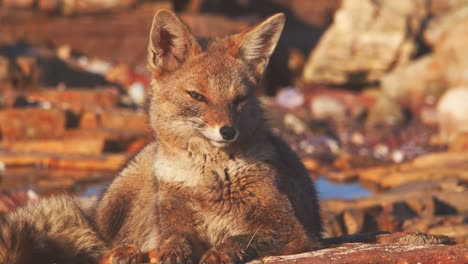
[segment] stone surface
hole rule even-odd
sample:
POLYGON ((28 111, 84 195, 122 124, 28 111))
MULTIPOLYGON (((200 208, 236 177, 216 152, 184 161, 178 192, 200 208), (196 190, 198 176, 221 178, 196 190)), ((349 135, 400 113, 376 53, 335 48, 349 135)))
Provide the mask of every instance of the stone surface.
POLYGON ((344 0, 340 9, 336 12, 334 22, 324 35, 316 48, 311 54, 305 67, 303 76, 305 81, 342 85, 346 84, 361 85, 377 82, 383 74, 398 65, 406 63, 415 51, 415 44, 408 28, 408 20, 418 18, 419 1, 407 1, 403 0, 393 1, 344 0))
POLYGON ((34 6, 35 2, 35 0, 3 0, 0 4, 4 5, 3 6, 3 7, 10 8, 31 8, 34 6))
POLYGON ((67 169, 105 171, 116 171, 125 163, 129 156, 128 154, 117 154, 95 155, 61 155, 38 153, 24 153, 16 154, 9 152, 0 151, 0 161, 5 167, 34 166, 39 166, 47 168, 56 168, 67 169))
POLYGON ((453 26, 459 23, 468 18, 468 1, 464 0, 448 1, 440 0, 435 1, 429 1, 433 3, 430 9, 430 13, 436 17, 430 20, 427 27, 423 33, 424 39, 427 44, 431 46, 435 46, 447 33, 453 26))
POLYGON ((436 65, 441 69, 442 81, 443 87, 448 88, 463 86, 468 86, 468 51, 465 47, 468 42, 468 6, 466 9, 466 16, 461 22, 450 24, 448 31, 444 34, 442 38, 435 43, 434 48, 434 57, 436 65))
POLYGON ((442 263, 453 264, 466 263, 468 260, 468 247, 464 245, 446 246, 448 245, 401 245, 389 244, 385 245, 377 244, 366 244, 355 243, 351 244, 344 244, 338 247, 324 249, 296 255, 272 257, 268 257, 258 261, 251 262, 252 264, 269 263, 295 263, 299 264, 306 263, 310 264, 319 263, 346 263, 350 264, 355 263, 420 263, 431 264, 442 263))
POLYGON ((320 95, 313 98, 310 103, 310 107, 312 115, 316 119, 328 119, 330 118, 336 121, 343 121, 347 116, 347 110, 345 105, 339 100, 333 97, 325 95, 320 95))
POLYGON ((63 90, 57 89, 45 89, 37 91, 25 93, 24 95, 28 100, 47 104, 54 108, 71 111, 78 114, 87 111, 94 111, 108 109, 115 107, 119 101, 120 97, 119 90, 112 88, 96 88, 94 89, 67 89, 63 90))
MULTIPOLYGON (((463 243, 468 240, 468 232, 462 230, 466 225, 466 218, 468 214, 468 205, 466 201, 468 195, 466 182, 462 180, 450 179, 441 181, 412 183, 379 194, 352 200, 342 200, 334 199, 322 200, 321 204, 324 227, 324 232, 329 236, 338 236, 355 232, 375 232, 380 230, 393 231, 422 232, 449 236, 457 242, 463 243)), ((364 242, 353 240, 344 240, 343 242, 364 242)), ((422 240, 430 239, 423 236, 422 240)))
MULTIPOLYGON (((164 1, 159 1, 120 13, 112 13, 99 16, 72 16, 68 17, 58 16, 44 18, 39 14, 33 14, 25 12, 18 12, 12 13, 0 9, 0 22, 2 26, 2 35, 0 35, 0 43, 10 42, 14 43, 21 39, 32 43, 51 43, 57 45, 69 45, 75 50, 83 53, 90 57, 96 57, 108 60, 122 62, 134 66, 146 67, 148 34, 155 11, 162 8, 171 9, 171 5, 164 1), (73 34, 69 34, 69 29, 73 27, 73 34)), ((246 28, 252 23, 248 20, 234 20, 215 14, 180 14, 181 18, 198 38, 209 39, 236 33, 246 28)))
POLYGON ((133 6, 137 3, 137 0, 92 0, 63 0, 61 4, 62 12, 67 15, 81 14, 98 13, 126 9, 133 6))
POLYGON ((101 154, 104 148, 104 138, 61 138, 59 139, 52 139, 30 140, 17 140, 8 142, 0 143, 0 150, 5 150, 14 152, 33 153, 54 153, 59 155, 68 154, 80 154, 84 155, 91 154, 101 154))
POLYGON ((387 97, 395 102, 397 102, 400 107, 405 107, 412 110, 417 114, 419 109, 431 98, 438 98, 443 91, 442 87, 440 85, 440 69, 434 66, 434 58, 430 55, 426 55, 386 75, 381 78, 381 96, 387 97))
POLYGON ((360 180, 369 184, 377 186, 384 189, 392 188, 407 183, 419 181, 425 181, 438 180, 448 178, 457 178, 467 180, 468 178, 468 152, 442 152, 440 153, 434 153, 421 156, 409 162, 401 164, 364 169, 356 172, 359 176, 360 180))
POLYGON ((29 109, 9 109, 0 111, 0 134, 2 139, 6 141, 19 140, 17 139, 45 138, 49 138, 61 136, 65 133, 65 115, 62 111, 54 109, 47 109, 31 108, 29 109))
POLYGON ((148 121, 147 116, 143 113, 129 110, 121 109, 115 109, 111 111, 106 111, 99 113, 99 118, 98 126, 103 128, 112 129, 127 129, 129 128, 133 130, 138 130, 144 132, 148 132, 149 130, 148 121))
POLYGON ((468 132, 468 88, 464 87, 454 88, 447 91, 439 100, 437 106, 437 112, 439 124, 440 134, 443 140, 447 142, 455 140, 457 136, 465 132, 468 132))

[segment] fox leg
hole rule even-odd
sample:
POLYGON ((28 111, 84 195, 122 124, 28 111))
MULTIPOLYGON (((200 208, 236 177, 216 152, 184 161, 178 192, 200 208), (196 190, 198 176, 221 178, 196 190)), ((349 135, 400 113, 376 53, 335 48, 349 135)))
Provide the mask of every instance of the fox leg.
POLYGON ((111 252, 104 257, 100 262, 100 264, 134 264, 147 263, 145 257, 136 246, 120 246, 111 250, 111 252))
POLYGON ((156 206, 156 211, 158 222, 158 238, 159 242, 154 250, 152 250, 150 255, 156 260, 156 263, 173 264, 188 264, 198 260, 203 252, 208 248, 203 246, 197 232, 197 225, 202 221, 197 218, 197 214, 191 206, 187 202, 188 198, 180 197, 173 192, 172 195, 168 194, 162 195, 164 198, 156 206))
POLYGON ((278 214, 277 217, 282 219, 273 219, 267 215, 260 214, 259 218, 252 224, 259 227, 255 230, 252 230, 252 233, 237 235, 226 238, 222 243, 213 247, 204 254, 199 263, 202 264, 230 264, 245 263, 258 258, 273 255, 281 255, 294 254, 308 251, 314 249, 320 248, 320 241, 312 241, 297 220, 291 216, 278 214), (288 225, 283 225, 280 223, 288 223, 288 225))

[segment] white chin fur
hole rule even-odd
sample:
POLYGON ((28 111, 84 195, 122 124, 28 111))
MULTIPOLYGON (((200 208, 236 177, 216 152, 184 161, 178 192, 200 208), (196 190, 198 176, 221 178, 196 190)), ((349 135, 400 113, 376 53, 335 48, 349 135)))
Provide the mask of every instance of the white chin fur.
POLYGON ((216 141, 210 140, 211 144, 216 147, 221 148, 223 148, 229 146, 233 141, 230 142, 226 141, 220 142, 222 141, 216 141))

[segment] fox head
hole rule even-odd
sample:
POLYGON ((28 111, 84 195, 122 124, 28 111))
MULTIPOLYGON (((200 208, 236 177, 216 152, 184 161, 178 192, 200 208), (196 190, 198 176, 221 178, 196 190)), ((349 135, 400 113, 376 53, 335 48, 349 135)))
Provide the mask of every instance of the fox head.
POLYGON ((207 145, 222 148, 228 147, 251 138, 254 132, 263 126, 263 117, 259 103, 255 96, 255 90, 260 81, 282 31, 285 19, 283 14, 278 14, 243 32, 214 41, 203 50, 185 25, 171 11, 161 10, 155 14, 150 34, 148 50, 148 66, 152 75, 152 92, 149 110, 150 122, 159 140, 181 146, 190 144, 207 145))

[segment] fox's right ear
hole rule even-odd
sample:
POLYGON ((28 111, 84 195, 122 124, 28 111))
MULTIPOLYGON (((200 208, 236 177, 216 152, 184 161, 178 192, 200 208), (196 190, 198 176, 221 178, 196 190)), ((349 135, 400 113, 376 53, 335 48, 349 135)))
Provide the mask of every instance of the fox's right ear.
POLYGON ((189 58, 201 52, 201 49, 194 37, 183 23, 173 12, 166 10, 159 10, 154 17, 150 32, 148 50, 148 66, 154 76, 159 76, 162 74, 175 70, 189 58))

